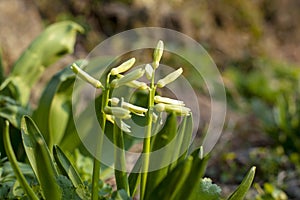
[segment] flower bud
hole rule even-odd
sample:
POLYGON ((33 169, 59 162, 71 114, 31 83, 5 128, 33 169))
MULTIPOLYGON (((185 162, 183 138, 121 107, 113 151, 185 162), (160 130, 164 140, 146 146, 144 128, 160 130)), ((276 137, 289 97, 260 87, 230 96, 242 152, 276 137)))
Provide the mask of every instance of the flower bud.
POLYGON ((182 68, 180 68, 175 71, 169 74, 165 77, 164 78, 159 80, 157 83, 157 87, 161 88, 177 79, 182 73, 183 72, 182 68))
POLYGON ((129 82, 126 84, 128 87, 135 88, 142 90, 144 90, 148 88, 147 84, 146 83, 135 80, 134 80, 130 82, 129 82))
POLYGON ((144 112, 145 114, 148 110, 148 109, 141 107, 125 102, 123 102, 121 106, 126 109, 127 109, 133 113, 140 116, 144 116, 144 112))
POLYGON ((118 106, 118 105, 120 101, 118 98, 114 97, 110 99, 111 105, 114 106, 118 106))
POLYGON ((144 69, 139 69, 141 68, 137 69, 125 75, 119 79, 118 78, 116 82, 111 81, 113 82, 112 87, 116 88, 122 85, 128 84, 128 83, 137 79, 138 79, 144 75, 145 71, 144 69))
POLYGON ((159 103, 154 106, 157 111, 160 112, 164 112, 162 111, 169 112, 174 112, 179 115, 187 116, 190 115, 191 110, 188 108, 183 106, 167 104, 161 103, 159 103))
POLYGON ((90 84, 96 88, 103 88, 103 86, 99 80, 97 80, 88 74, 80 68, 74 63, 75 64, 72 64, 71 68, 75 74, 76 74, 83 80, 90 84))
POLYGON ((122 121, 124 120, 121 120, 121 121, 121 127, 120 127, 122 131, 127 132, 131 133, 129 132, 131 132, 130 128, 131 128, 129 125, 122 121))
POLYGON ((112 115, 115 117, 122 119, 127 119, 131 118, 130 111, 126 109, 119 107, 111 107, 107 106, 104 108, 104 112, 107 114, 112 115))
POLYGON ((160 39, 157 45, 155 51, 154 49, 153 58, 153 68, 156 69, 158 68, 159 64, 160 61, 163 53, 164 47, 164 45, 162 41, 160 39))
POLYGON ((154 71, 151 65, 150 64, 146 64, 145 68, 146 76, 148 80, 151 80, 153 75, 153 71, 154 71))
POLYGON ((154 107, 158 112, 162 112, 165 111, 165 104, 161 103, 159 103, 154 106, 154 107))
POLYGON ((162 103, 176 105, 181 106, 185 106, 184 102, 182 101, 177 100, 165 97, 162 97, 157 95, 157 96, 154 97, 155 104, 156 103, 162 103))
POLYGON ((132 58, 124 62, 120 65, 117 67, 112 69, 111 72, 112 75, 116 75, 127 71, 133 66, 136 60, 135 58, 132 58))

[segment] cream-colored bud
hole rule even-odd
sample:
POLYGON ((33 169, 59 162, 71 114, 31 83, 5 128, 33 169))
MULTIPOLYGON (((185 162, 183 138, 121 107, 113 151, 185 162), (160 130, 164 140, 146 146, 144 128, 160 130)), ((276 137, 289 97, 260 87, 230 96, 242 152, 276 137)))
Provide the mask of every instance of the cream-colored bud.
POLYGON ((122 105, 121 106, 126 109, 127 109, 133 113, 140 116, 144 116, 144 112, 145 114, 148 110, 148 109, 134 105, 126 102, 122 102, 122 105))
POLYGON ((159 103, 154 106, 154 107, 158 112, 162 112, 165 111, 165 104, 161 103, 159 103))
POLYGON ((188 108, 183 106, 167 104, 161 103, 159 103, 154 106, 157 111, 160 112, 164 112, 162 111, 169 112, 174 112, 179 115, 187 116, 190 115, 191 110, 188 108))
POLYGON ((169 74, 165 77, 164 78, 159 80, 157 83, 157 87, 161 88, 177 79, 182 73, 183 72, 182 68, 180 68, 175 71, 169 74))
POLYGON ((151 65, 150 64, 146 64, 145 68, 146 76, 148 80, 151 80, 153 75, 153 71, 154 71, 151 65))
POLYGON ((120 127, 122 131, 127 132, 131 133, 129 132, 131 132, 130 128, 131 128, 129 125, 122 121, 124 120, 121 120, 121 121, 121 127, 120 127))
POLYGON ((187 116, 190 115, 191 110, 189 108, 182 106, 175 105, 165 104, 165 110, 168 112, 174 112, 179 115, 187 116))
POLYGON ((103 86, 100 81, 94 78, 80 68, 74 63, 73 63, 71 67, 71 68, 75 74, 76 74, 83 80, 90 84, 96 88, 103 88, 103 86))
MULTIPOLYGON (((138 69, 137 69, 125 75, 119 79, 115 79, 118 80, 111 86, 115 88, 116 88, 123 85, 128 84, 128 83, 137 79, 138 79, 144 75, 145 71, 145 70, 140 68, 138 69)), ((113 81, 112 82, 113 84, 113 81)))
POLYGON ((118 105, 120 101, 118 98, 114 97, 109 100, 110 101, 112 106, 118 106, 118 105))
POLYGON ((162 97, 157 95, 157 96, 154 97, 155 104, 156 103, 161 103, 170 104, 174 105, 185 106, 184 102, 182 101, 177 100, 165 97, 162 97))
POLYGON ((160 39, 154 51, 153 56, 153 68, 156 69, 158 68, 160 60, 161 60, 164 48, 164 44, 160 39))
POLYGON ((147 84, 143 82, 135 80, 134 80, 130 82, 129 82, 126 84, 128 87, 135 88, 142 90, 144 90, 148 88, 147 84))
POLYGON ((131 118, 130 111, 126 109, 119 107, 112 107, 106 106, 104 109, 104 111, 106 114, 113 115, 113 116, 118 118, 121 119, 127 119, 131 118))
POLYGON ((116 75, 127 71, 133 66, 136 60, 135 58, 132 58, 128 60, 123 63, 117 67, 112 69, 111 72, 112 75, 116 75))

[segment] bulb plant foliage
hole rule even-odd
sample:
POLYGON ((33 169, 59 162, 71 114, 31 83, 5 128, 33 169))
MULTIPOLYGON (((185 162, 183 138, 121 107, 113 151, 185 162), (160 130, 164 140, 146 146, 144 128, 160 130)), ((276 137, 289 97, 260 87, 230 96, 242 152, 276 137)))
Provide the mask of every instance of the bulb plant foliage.
MULTIPOLYGON (((2 134, 5 152, 9 162, 0 161, 0 185, 4 187, 0 191, 0 198, 45 199, 132 199, 136 197, 142 200, 162 199, 221 199, 221 189, 208 178, 204 178, 205 170, 208 156, 203 156, 203 147, 190 153, 189 148, 192 139, 193 121, 191 109, 187 107, 183 101, 159 95, 157 89, 165 87, 173 82, 182 75, 183 69, 179 68, 156 82, 155 75, 163 56, 164 44, 160 40, 153 52, 153 62, 137 69, 133 69, 136 59, 132 58, 113 68, 106 75, 105 81, 101 82, 80 68, 81 63, 77 62, 59 72, 48 84, 45 89, 37 109, 33 110, 28 109, 28 91, 35 80, 26 79, 26 90, 22 90, 19 82, 23 74, 22 70, 16 70, 7 80, 2 79, 1 92, 1 99, 6 103, 1 105, 1 122, 4 128, 2 134), (115 146, 114 157, 114 177, 118 188, 114 191, 100 180, 102 172, 100 159, 93 159, 93 171, 91 177, 88 181, 84 181, 76 168, 65 153, 78 146, 74 142, 76 131, 72 117, 70 88, 73 84, 76 76, 101 91, 97 112, 100 116, 99 122, 104 134, 111 134, 111 138, 115 146), (143 146, 141 154, 130 173, 126 172, 125 141, 126 134, 134 130, 127 122, 135 116, 145 119, 143 146), (133 88, 137 91, 144 91, 147 97, 145 105, 137 105, 133 102, 126 101, 123 97, 113 96, 113 90, 123 87, 133 88), (21 143, 24 148, 28 164, 18 162, 11 142, 12 131, 20 131, 22 137, 21 143), (154 160, 150 153, 168 146, 155 162, 159 167, 154 171, 149 171, 149 167, 154 160), (147 77, 149 84, 140 81, 140 77, 147 77), (167 115, 165 123, 161 124, 163 112, 167 115), (13 112, 7 112, 8 107, 13 112), (10 128, 10 124, 14 126, 14 129, 10 128), (171 164, 164 165, 165 161, 171 164), (41 121, 41 116, 46 118, 41 121), (22 96, 22 92, 27 93, 22 96)), ((252 167, 249 171, 239 187, 226 199, 239 200, 244 198, 254 179, 255 167, 252 167)), ((53 60, 70 50, 74 40, 74 34, 71 39, 66 41, 68 47, 59 51, 53 56, 48 56, 53 60)), ((44 49, 53 43, 43 46, 47 37, 44 35, 39 41, 35 41, 29 48, 44 49)), ((104 135, 100 133, 97 138, 97 154, 101 155, 105 150, 102 145, 104 135)), ((53 35, 61 39, 64 35, 57 34, 53 27, 42 33, 53 35)), ((26 53, 20 58, 24 60, 33 58, 26 53)), ((50 62, 41 62, 37 60, 37 66, 50 62)), ((29 67, 35 68, 36 64, 29 67)))

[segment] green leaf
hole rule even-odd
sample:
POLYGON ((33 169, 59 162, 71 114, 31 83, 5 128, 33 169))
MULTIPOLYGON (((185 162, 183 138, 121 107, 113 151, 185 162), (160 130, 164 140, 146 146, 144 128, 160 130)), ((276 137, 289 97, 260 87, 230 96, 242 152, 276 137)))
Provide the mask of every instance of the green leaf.
POLYGON ((28 159, 33 170, 39 182, 43 192, 44 197, 47 199, 61 199, 61 191, 59 186, 56 180, 58 176, 58 172, 57 172, 53 162, 46 144, 40 132, 37 127, 29 116, 23 116, 21 123, 21 128, 23 143, 28 159))
POLYGON ((255 174, 256 167, 254 165, 249 171, 245 177, 242 182, 234 192, 229 196, 227 200, 243 200, 253 181, 255 174))
POLYGON ((198 188, 198 184, 205 172, 206 167, 209 156, 208 155, 206 156, 202 159, 199 158, 199 150, 195 150, 191 155, 193 157, 193 161, 191 169, 185 183, 180 190, 181 191, 175 199, 181 200, 182 199, 189 199, 193 193, 195 193, 198 188))
POLYGON ((8 120, 12 125, 18 128, 20 128, 21 119, 23 115, 25 115, 29 114, 29 111, 24 108, 18 103, 13 99, 7 96, 0 95, 0 117, 1 117, 8 120))
POLYGON ((151 151, 155 151, 164 148, 164 149, 160 155, 160 158, 155 158, 155 160, 150 156, 150 162, 155 162, 157 167, 159 168, 159 170, 148 172, 147 178, 146 189, 147 193, 151 193, 151 192, 163 179, 167 174, 168 172, 168 166, 161 166, 167 161, 171 162, 173 155, 175 147, 175 143, 171 143, 171 142, 174 138, 176 136, 177 130, 177 118, 176 114, 172 113, 168 115, 168 116, 164 126, 152 139, 152 146, 151 151))
POLYGON ((174 152, 173 154, 175 162, 174 162, 169 166, 169 170, 172 170, 176 164, 186 158, 191 141, 193 130, 193 119, 192 114, 188 116, 185 116, 179 126, 177 133, 177 137, 175 146, 179 148, 174 148, 174 152))
POLYGON ((33 118, 36 123, 39 127, 47 143, 50 150, 52 150, 53 144, 58 144, 59 145, 66 132, 66 129, 71 118, 72 113, 71 106, 72 92, 73 84, 75 79, 75 75, 69 67, 66 67, 54 76, 47 85, 43 92, 41 97, 37 108, 33 114, 33 118))
MULTIPOLYGON (((3 137, 5 150, 9 160, 11 164, 11 166, 19 182, 24 190, 24 191, 30 199, 37 200, 38 200, 38 198, 33 191, 27 182, 26 179, 18 165, 17 160, 12 147, 11 144, 9 133, 9 125, 8 121, 6 121, 3 133, 3 137)), ((1 175, 2 177, 2 174, 1 175)))
POLYGON ((132 198, 131 198, 127 195, 126 191, 122 189, 123 190, 118 190, 114 192, 113 193, 111 198, 109 199, 112 200, 132 200, 132 198))
MULTIPOLYGON (((14 98, 16 99, 24 106, 26 105, 29 99, 30 95, 30 91, 32 87, 40 77, 46 67, 53 63, 63 56, 68 53, 72 53, 74 46, 77 32, 83 32, 83 28, 79 25, 73 22, 69 21, 62 22, 56 23, 50 26, 35 39, 16 62, 14 65, 11 73, 9 79, 6 84, 14 94, 14 98)), ((1 86, 2 89, 5 86, 1 86)))
POLYGON ((188 178, 193 162, 193 157, 190 155, 187 159, 177 165, 153 190, 151 193, 147 193, 146 200, 151 200, 155 199, 164 200, 172 200, 176 198, 182 191, 183 193, 182 188, 184 184, 190 180, 186 179, 188 178))
POLYGON ((76 189, 79 185, 83 185, 83 183, 78 173, 69 160, 63 152, 59 147, 55 145, 53 151, 54 158, 58 167, 64 176, 68 177, 71 181, 75 188, 76 186, 76 189))

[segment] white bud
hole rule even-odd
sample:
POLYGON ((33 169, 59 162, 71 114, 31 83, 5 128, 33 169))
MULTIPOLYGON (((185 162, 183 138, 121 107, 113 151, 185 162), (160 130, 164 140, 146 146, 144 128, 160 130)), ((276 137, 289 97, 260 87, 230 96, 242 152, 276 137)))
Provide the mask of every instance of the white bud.
POLYGON ((147 84, 143 82, 135 80, 134 80, 130 82, 129 82, 126 84, 128 87, 135 88, 142 90, 144 90, 148 88, 147 84))
POLYGON ((115 79, 115 80, 111 82, 114 83, 110 85, 115 88, 116 88, 123 85, 128 84, 128 83, 137 79, 138 79, 144 75, 145 71, 144 69, 139 69, 141 68, 137 69, 123 76, 119 79, 115 79), (116 80, 118 81, 115 81, 116 80))
POLYGON ((71 68, 75 74, 76 74, 83 80, 90 84, 96 88, 103 88, 103 86, 100 81, 94 78, 88 74, 80 68, 74 63, 73 63, 71 67, 71 68))
POLYGON ((167 112, 175 112, 176 114, 186 116, 190 115, 191 110, 188 108, 183 106, 167 104, 161 103, 159 103, 154 106, 157 111, 160 112, 166 111, 167 112))
POLYGON ((123 121, 122 119, 121 121, 121 125, 120 129, 125 132, 129 132, 130 133, 131 132, 130 128, 131 128, 129 125, 124 122, 123 121))
POLYGON ((120 101, 118 98, 114 97, 110 99, 111 105, 114 106, 118 106, 118 105, 120 101))
POLYGON ((146 64, 145 68, 146 76, 148 80, 151 80, 153 75, 153 71, 154 71, 151 65, 150 64, 146 64))
POLYGON ((158 112, 162 112, 165 111, 165 104, 161 103, 159 103, 154 106, 154 107, 158 112))
POLYGON ((127 71, 133 66, 136 60, 134 59, 136 58, 132 58, 128 60, 123 63, 117 67, 112 69, 111 72, 112 75, 116 75, 127 71))
POLYGON ((157 87, 161 88, 177 79, 182 73, 183 72, 182 68, 180 68, 175 71, 169 74, 165 77, 164 78, 159 80, 157 83, 157 87))
POLYGON ((126 109, 127 109, 133 113, 140 116, 144 116, 144 112, 145 114, 148 110, 148 109, 141 107, 125 102, 123 102, 121 106, 126 109))
POLYGON ((164 47, 164 45, 162 41, 160 39, 157 45, 155 51, 154 49, 153 58, 153 68, 156 69, 158 68, 159 64, 160 61, 163 53, 164 47))
POLYGON ((182 101, 177 100, 165 97, 162 97, 157 95, 157 96, 154 97, 155 104, 156 103, 161 103, 170 104, 174 105, 185 106, 184 102, 182 101))
POLYGON ((130 111, 126 109, 119 107, 111 107, 107 106, 104 108, 104 112, 109 115, 113 115, 113 116, 118 118, 121 119, 127 119, 131 118, 130 111))

